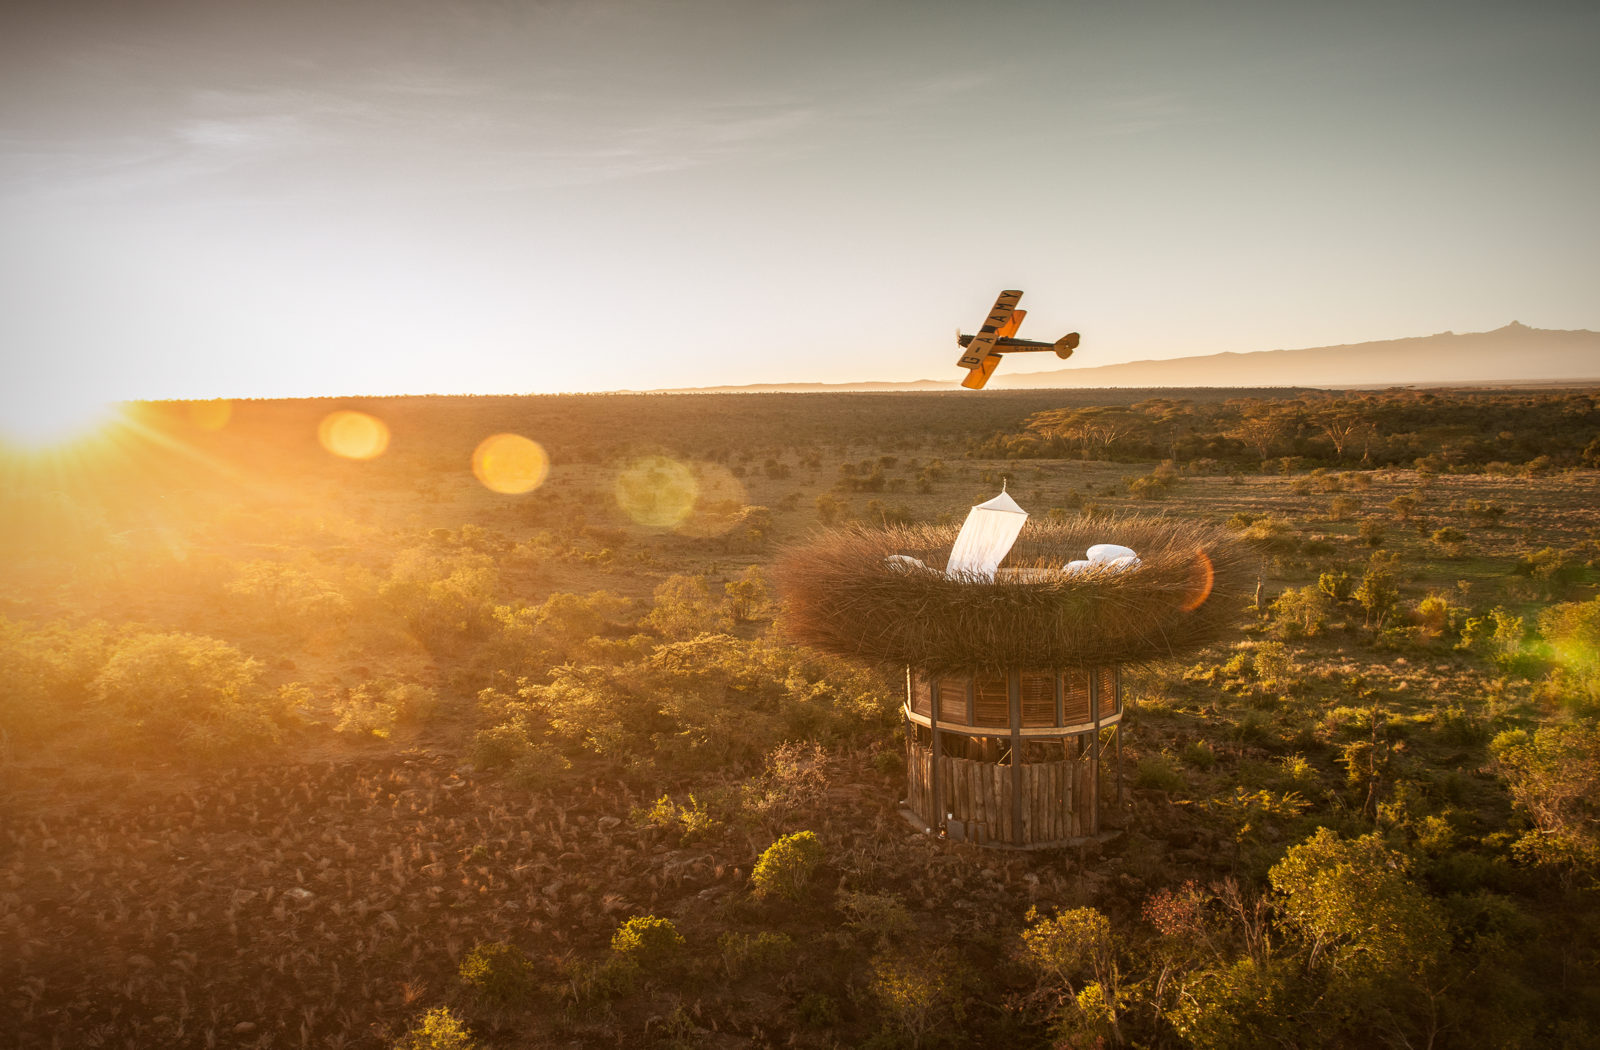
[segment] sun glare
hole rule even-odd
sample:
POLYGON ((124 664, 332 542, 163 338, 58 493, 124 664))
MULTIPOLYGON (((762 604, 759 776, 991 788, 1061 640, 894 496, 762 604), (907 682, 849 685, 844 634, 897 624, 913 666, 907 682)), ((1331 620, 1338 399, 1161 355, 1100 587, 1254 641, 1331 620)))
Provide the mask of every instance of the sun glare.
POLYGON ((117 403, 94 397, 53 396, 30 400, 8 398, 0 402, 0 442, 29 450, 41 450, 70 443, 92 435, 119 417, 121 406, 117 403))

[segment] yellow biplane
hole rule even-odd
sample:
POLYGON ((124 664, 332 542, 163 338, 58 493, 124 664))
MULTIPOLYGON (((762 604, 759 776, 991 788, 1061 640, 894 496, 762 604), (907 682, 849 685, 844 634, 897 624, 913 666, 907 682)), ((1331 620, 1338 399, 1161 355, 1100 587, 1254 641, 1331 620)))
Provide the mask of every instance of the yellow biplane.
POLYGON ((1052 350, 1062 359, 1068 359, 1079 344, 1079 333, 1070 333, 1053 343, 1013 338, 1027 312, 1015 308, 1023 293, 1019 290, 1003 290, 983 326, 976 335, 957 334, 957 341, 964 351, 957 364, 970 371, 961 384, 970 389, 981 389, 997 367, 1004 353, 1052 350))

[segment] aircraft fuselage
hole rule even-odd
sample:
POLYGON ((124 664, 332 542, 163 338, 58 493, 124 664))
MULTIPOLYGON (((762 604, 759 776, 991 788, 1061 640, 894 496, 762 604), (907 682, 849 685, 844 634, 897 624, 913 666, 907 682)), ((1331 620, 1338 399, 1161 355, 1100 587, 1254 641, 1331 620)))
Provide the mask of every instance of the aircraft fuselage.
MULTIPOLYGON (((1050 342, 1003 337, 996 340, 990 352, 1004 352, 1008 350, 1022 351, 1029 350, 1054 350, 1056 345, 1050 342)), ((964 348, 970 346, 975 336, 968 334, 963 334, 958 337, 958 344, 964 348)))

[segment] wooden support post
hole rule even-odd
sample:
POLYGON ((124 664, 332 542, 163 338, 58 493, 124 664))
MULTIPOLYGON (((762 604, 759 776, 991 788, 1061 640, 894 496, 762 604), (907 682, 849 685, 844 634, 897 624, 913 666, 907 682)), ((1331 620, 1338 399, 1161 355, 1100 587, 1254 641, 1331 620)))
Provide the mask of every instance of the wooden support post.
POLYGON ((940 792, 940 768, 941 742, 940 719, 941 715, 940 694, 940 683, 938 677, 931 677, 930 684, 931 756, 930 783, 933 813, 924 815, 931 827, 937 831, 943 824, 943 804, 940 792))
POLYGON ((914 708, 914 687, 915 681, 912 669, 908 666, 906 670, 906 703, 903 712, 908 782, 906 800, 908 807, 915 813, 919 807, 921 786, 918 782, 918 759, 915 734, 915 724, 911 721, 910 713, 914 708))
POLYGON ((1009 721, 1011 732, 1011 752, 1013 795, 1013 807, 1011 815, 1014 845, 1024 845, 1023 818, 1023 808, 1026 804, 1022 763, 1020 671, 1012 668, 1007 674, 1009 721))
POLYGON ((909 714, 914 708, 914 688, 915 680, 911 670, 908 666, 906 674, 906 705, 903 711, 904 728, 908 744, 914 740, 914 725, 909 714))
MULTIPOLYGON (((1120 813, 1123 802, 1122 789, 1123 774, 1121 736, 1122 721, 1119 716, 1115 729, 1115 765, 1116 787, 1116 804, 1120 813)), ((1123 711, 1123 699, 1121 687, 1121 673, 1119 665, 1113 672, 1114 690, 1114 709, 1120 716, 1123 711)))
POLYGON ((1099 675, 1091 671, 1089 681, 1090 719, 1092 727, 1092 733, 1089 776, 1090 812, 1090 827, 1084 829, 1086 835, 1093 836, 1099 835, 1099 805, 1100 751, 1099 700, 1099 675))

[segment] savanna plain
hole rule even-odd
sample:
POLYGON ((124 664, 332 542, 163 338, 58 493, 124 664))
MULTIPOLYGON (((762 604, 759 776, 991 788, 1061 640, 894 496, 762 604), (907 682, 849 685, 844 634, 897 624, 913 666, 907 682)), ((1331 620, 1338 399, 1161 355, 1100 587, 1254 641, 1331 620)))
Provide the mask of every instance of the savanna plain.
POLYGON ((0 472, 0 1045, 51 1047, 1571 1047, 1600 1045, 1600 393, 1569 390, 1118 390, 860 394, 607 395, 139 404, 96 435, 56 450, 7 451, 0 472), (1006 852, 935 838, 905 821, 904 669, 855 666, 790 644, 772 568, 784 547, 831 529, 959 521, 1003 486, 1036 520, 1090 518, 1113 544, 1128 514, 1197 519, 1226 529, 1248 550, 1255 580, 1231 636, 1188 659, 1128 669, 1121 749, 1106 750, 1103 835, 1060 849, 1006 852))

